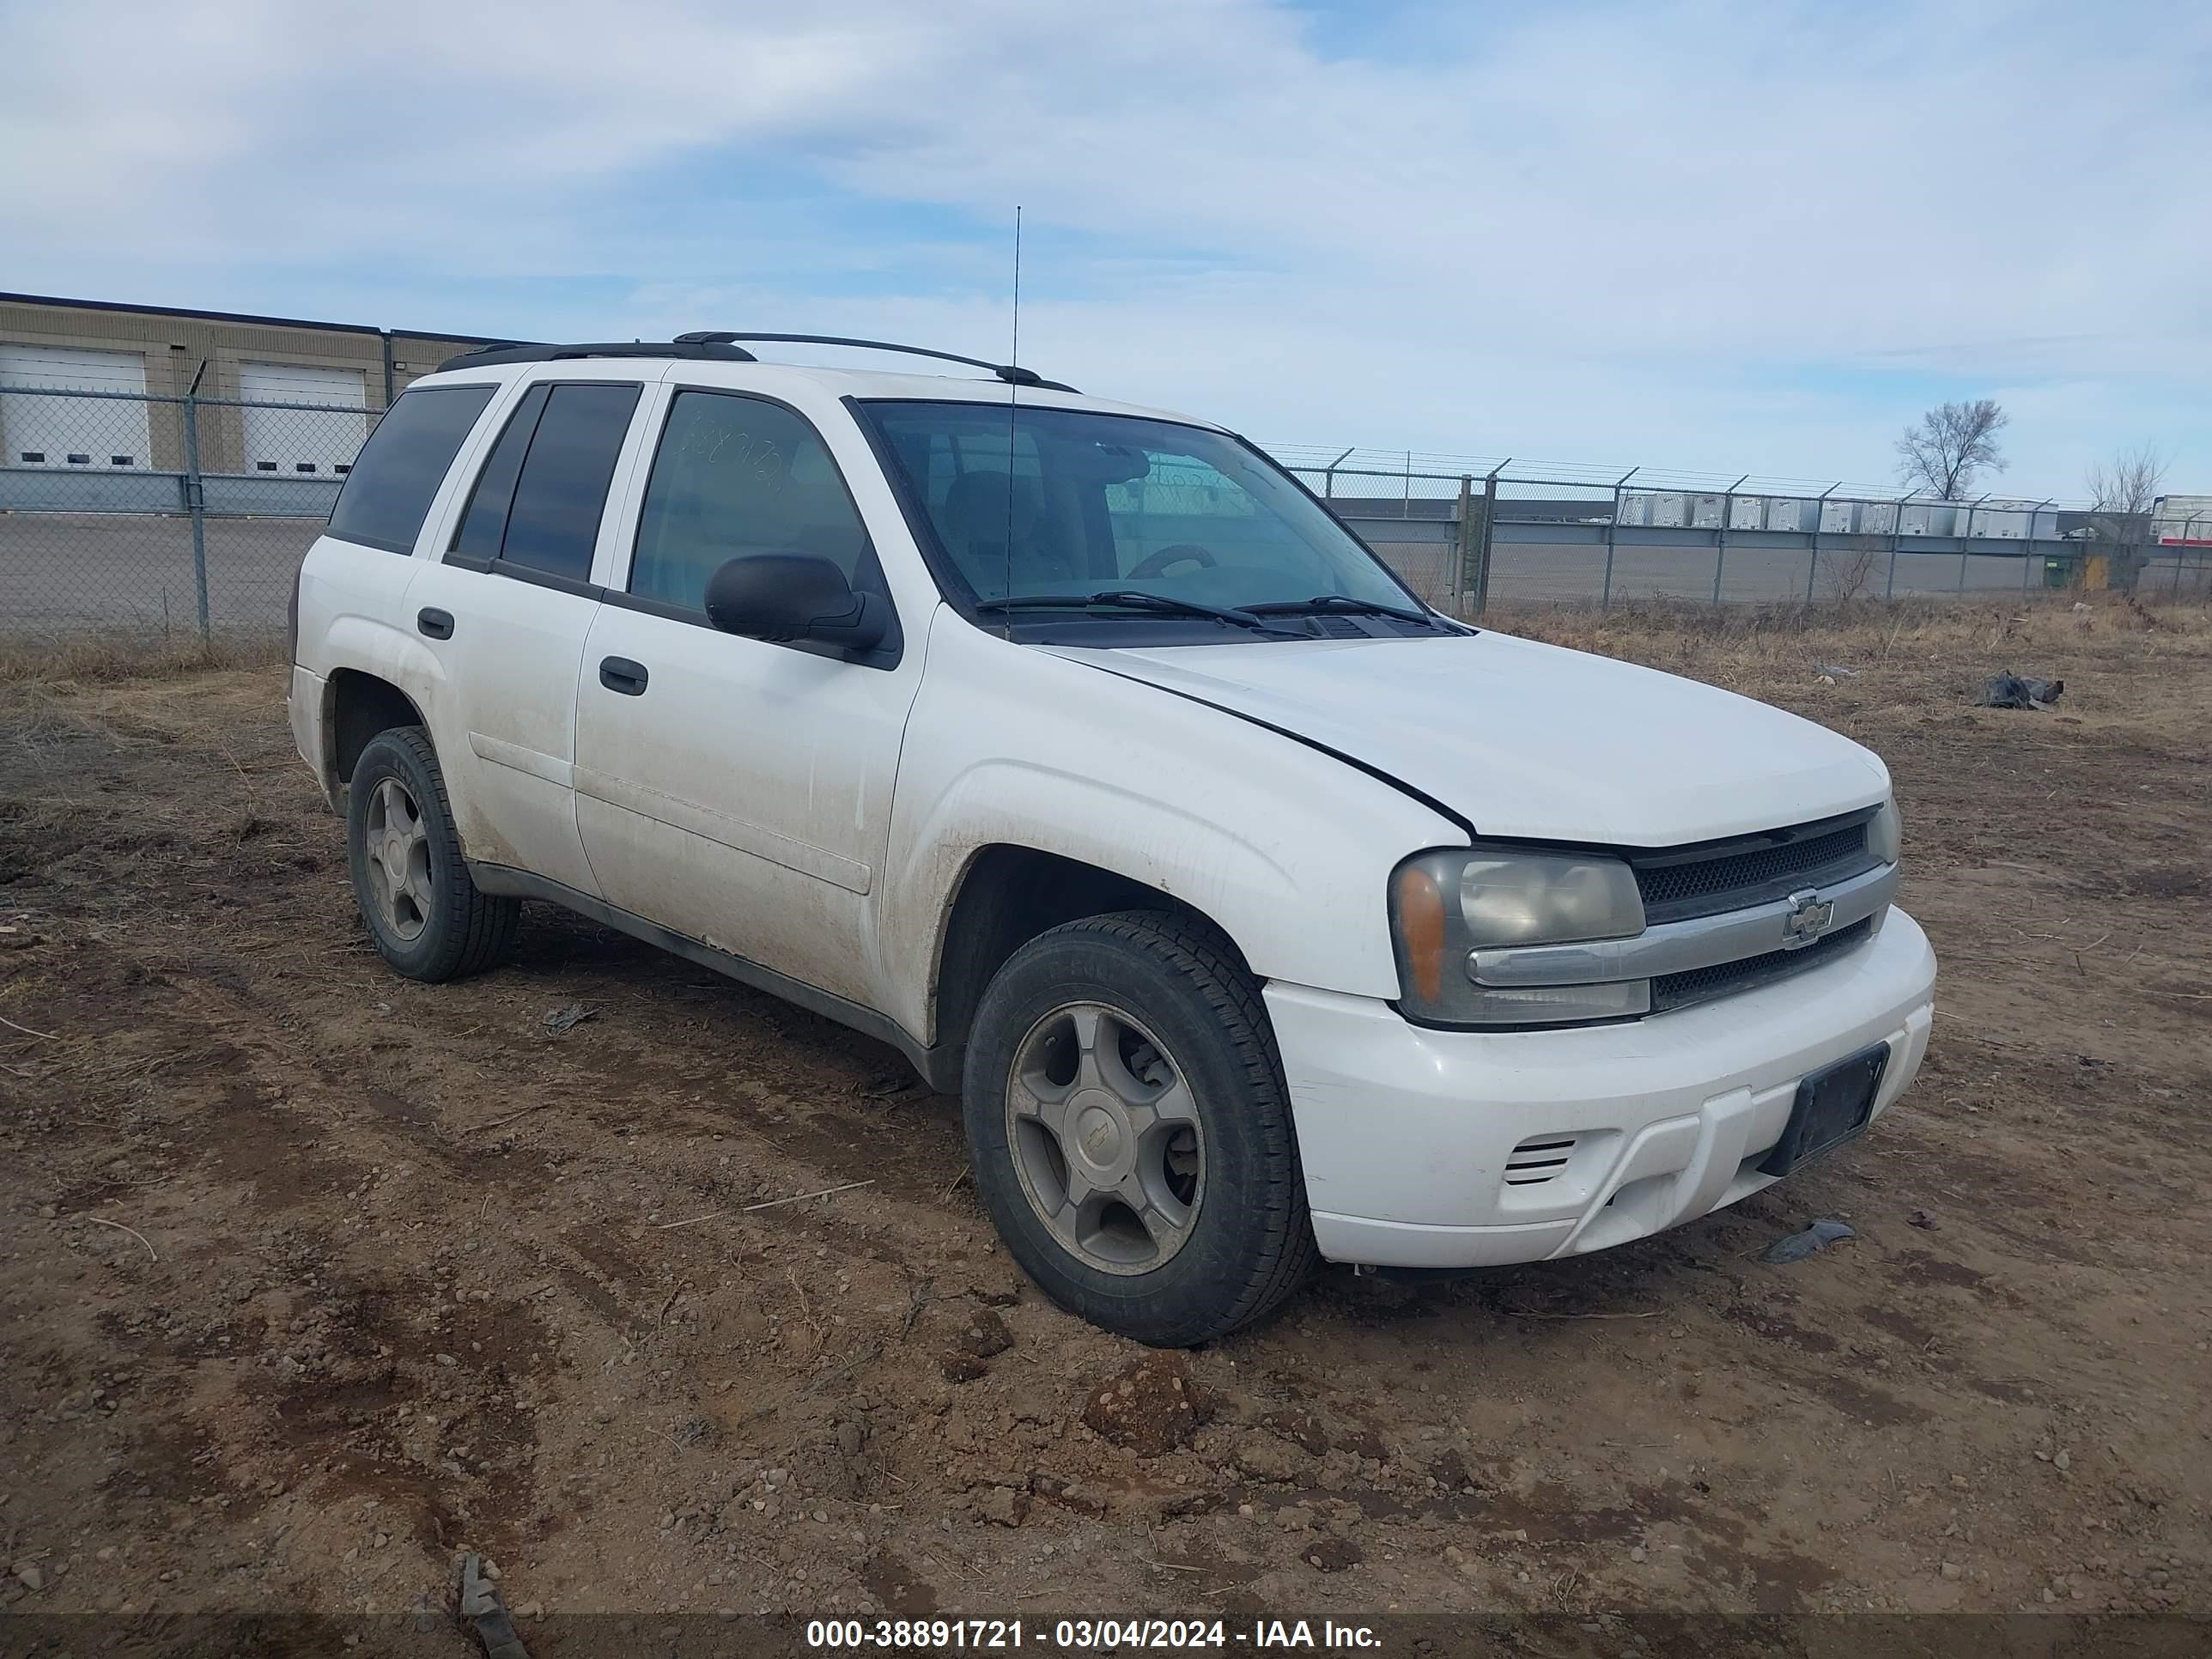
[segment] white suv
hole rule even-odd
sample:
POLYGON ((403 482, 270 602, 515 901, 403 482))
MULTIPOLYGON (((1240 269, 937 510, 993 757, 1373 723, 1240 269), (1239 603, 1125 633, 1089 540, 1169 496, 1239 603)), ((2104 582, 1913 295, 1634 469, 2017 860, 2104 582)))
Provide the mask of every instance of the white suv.
POLYGON ((896 1045, 935 1088, 962 1094, 975 1184, 1012 1255, 1053 1297, 1099 1324, 1158 1346, 1200 1342, 1261 1316, 1321 1257, 1389 1268, 1449 1269, 1572 1256, 1645 1236, 1733 1202, 1861 1131, 1908 1086, 1929 1040, 1936 963, 1922 929, 1893 905, 1900 828, 1881 762, 1827 729, 1705 684, 1473 628, 1432 612, 1281 467, 1217 425, 1090 398, 1016 368, 973 380, 769 365, 720 333, 654 344, 491 349, 415 383, 380 420, 300 575, 290 708, 298 747, 347 821, 354 889, 378 948, 401 974, 432 981, 490 967, 511 942, 523 898, 559 903, 896 1045))

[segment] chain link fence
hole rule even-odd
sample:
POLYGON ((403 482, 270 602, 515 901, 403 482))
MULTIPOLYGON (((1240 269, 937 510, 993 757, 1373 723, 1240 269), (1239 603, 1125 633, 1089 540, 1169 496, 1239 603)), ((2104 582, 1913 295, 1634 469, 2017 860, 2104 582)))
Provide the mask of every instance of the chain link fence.
POLYGON ((298 566, 322 526, 368 430, 373 412, 339 404, 258 402, 0 384, 0 617, 10 629, 56 632, 94 626, 212 634, 282 629, 298 566))
POLYGON ((1940 501, 1794 480, 1715 479, 1638 469, 1611 476, 1556 465, 1534 470, 1504 461, 1456 473, 1347 450, 1328 459, 1290 447, 1274 453, 1430 602, 1472 614, 1491 605, 1599 604, 1655 599, 1717 604, 1881 599, 2057 589, 2120 589, 2148 597, 2212 595, 2212 518, 2157 519, 2051 498, 1940 501))
MULTIPOLYGON (((1472 615, 1491 605, 1583 604, 1661 599, 1705 603, 1813 601, 2087 587, 2176 597, 2212 595, 2212 520, 2153 520, 2047 499, 1937 502, 1784 480, 1716 480, 1635 470, 1620 476, 1501 462, 1456 471, 1347 451, 1326 459, 1286 448, 1278 455, 1431 602, 1472 615)), ((356 404, 161 396, 89 388, 0 384, 0 628, 50 632, 105 627, 209 635, 281 629, 299 564, 320 529, 374 416, 356 404)))

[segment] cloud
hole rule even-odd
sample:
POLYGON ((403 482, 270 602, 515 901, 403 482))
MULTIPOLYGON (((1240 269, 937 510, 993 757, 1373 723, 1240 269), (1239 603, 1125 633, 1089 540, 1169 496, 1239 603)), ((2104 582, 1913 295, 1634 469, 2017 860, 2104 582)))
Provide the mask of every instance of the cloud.
POLYGON ((1892 434, 1929 396, 1998 392, 2014 404, 2014 473, 2063 490, 2089 454, 2150 437, 2212 475, 2212 430, 2192 394, 2212 356, 2210 12, 2200 5, 1755 4, 1713 0, 1486 9, 1292 9, 1249 0, 1098 6, 982 0, 922 8, 871 0, 795 8, 676 3, 392 4, 302 13, 252 0, 6 13, 19 94, 0 107, 0 144, 33 162, 0 176, 16 265, 50 288, 120 297, 362 314, 477 331, 636 332, 717 322, 912 334, 960 349, 999 349, 1012 204, 1031 228, 1024 355, 1084 384, 1222 415, 1263 436, 1880 477, 1892 434))

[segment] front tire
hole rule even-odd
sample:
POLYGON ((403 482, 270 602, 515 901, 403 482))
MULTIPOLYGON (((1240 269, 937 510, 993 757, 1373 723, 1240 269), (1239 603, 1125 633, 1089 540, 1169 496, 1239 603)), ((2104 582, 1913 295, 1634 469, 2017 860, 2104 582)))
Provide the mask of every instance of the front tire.
POLYGON ((1220 1337, 1273 1311, 1304 1279, 1317 1258, 1285 1090, 1258 988, 1212 930, 1167 913, 1133 912, 1085 918, 1053 929, 1020 947, 993 978, 978 1009, 964 1066, 963 1108, 977 1189, 1015 1261, 1060 1304, 1103 1328, 1158 1347, 1187 1346, 1220 1337))
POLYGON ((520 921, 520 899, 481 893, 468 873, 434 746, 422 727, 386 729, 365 745, 350 779, 348 808, 348 842, 351 884, 363 918, 380 952, 398 972, 417 981, 439 982, 482 971, 501 961, 513 944, 520 921))

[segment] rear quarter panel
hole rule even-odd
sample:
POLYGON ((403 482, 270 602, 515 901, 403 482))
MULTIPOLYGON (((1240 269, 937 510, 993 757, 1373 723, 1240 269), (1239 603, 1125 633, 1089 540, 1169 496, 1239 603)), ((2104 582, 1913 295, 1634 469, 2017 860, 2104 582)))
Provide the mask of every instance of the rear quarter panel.
POLYGON ((294 696, 313 695, 319 705, 312 711, 294 708, 292 720, 296 742, 335 805, 340 799, 340 783, 332 767, 332 676, 342 668, 372 675, 396 684, 428 716, 439 700, 442 672, 438 660, 405 621, 405 596, 418 567, 413 558, 323 536, 310 547, 300 575, 296 664, 313 679, 294 678, 294 696))

